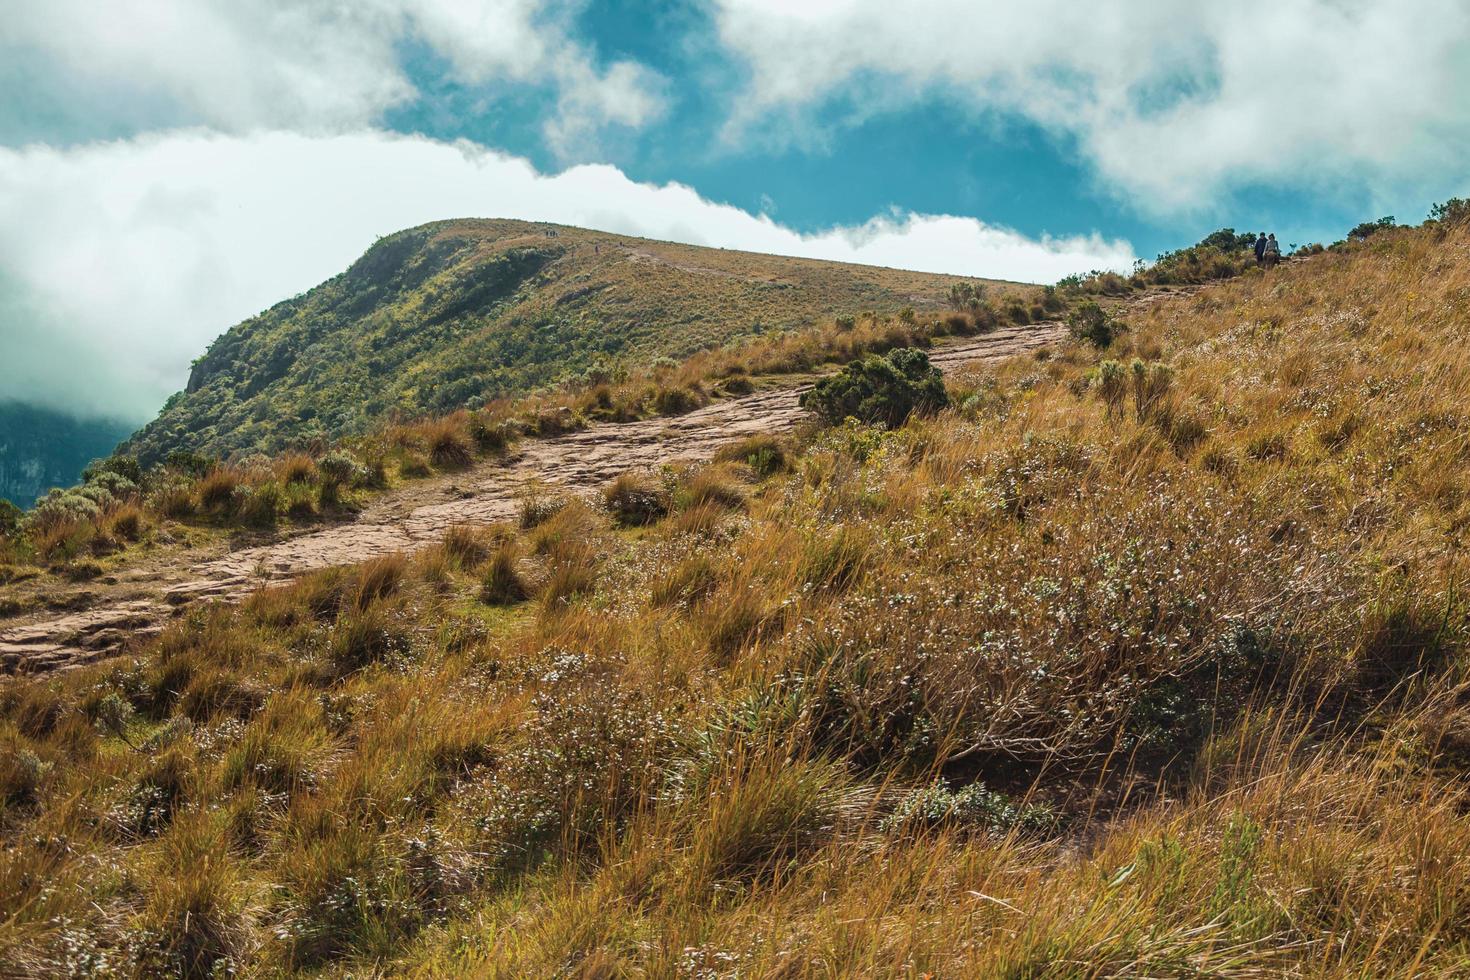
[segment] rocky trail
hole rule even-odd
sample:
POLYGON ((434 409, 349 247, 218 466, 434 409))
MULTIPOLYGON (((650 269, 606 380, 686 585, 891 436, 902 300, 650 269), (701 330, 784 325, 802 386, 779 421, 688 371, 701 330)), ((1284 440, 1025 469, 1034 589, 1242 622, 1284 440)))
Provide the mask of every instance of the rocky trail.
MULTIPOLYGON (((805 414, 798 404, 802 387, 782 387, 716 402, 682 416, 619 424, 605 423, 557 438, 527 441, 510 460, 487 460, 465 470, 409 483, 379 496, 352 521, 305 532, 268 545, 242 548, 188 567, 142 570, 127 576, 128 598, 106 593, 84 608, 26 615, 0 631, 0 673, 33 673, 72 668, 125 651, 129 645, 160 632, 172 617, 199 601, 237 601, 257 588, 326 567, 355 563, 390 553, 413 551, 435 542, 453 525, 490 523, 515 517, 527 486, 540 485, 554 491, 590 494, 624 471, 658 466, 677 459, 706 460, 725 444, 756 434, 790 430, 805 414)), ((930 352, 931 361, 945 371, 978 360, 1000 359, 1053 342, 1065 334, 1062 324, 1054 322, 998 330, 937 345, 930 352)))

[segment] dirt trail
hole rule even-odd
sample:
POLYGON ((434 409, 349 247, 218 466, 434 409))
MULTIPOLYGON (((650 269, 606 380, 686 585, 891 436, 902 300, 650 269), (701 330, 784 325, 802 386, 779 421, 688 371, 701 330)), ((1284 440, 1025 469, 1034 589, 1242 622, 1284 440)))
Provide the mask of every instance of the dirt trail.
MULTIPOLYGON (((754 434, 790 430, 804 415, 797 402, 803 388, 788 386, 721 401, 682 416, 619 424, 603 424, 553 439, 527 441, 511 461, 485 461, 469 469, 407 484, 379 497, 353 521, 305 533, 265 546, 244 548, 198 564, 128 584, 143 595, 123 601, 103 596, 92 607, 70 612, 35 614, 0 632, 0 673, 33 673, 79 666, 123 651, 130 643, 157 633, 186 606, 200 600, 237 600, 267 582, 285 580, 319 568, 354 563, 390 553, 415 550, 438 540, 451 525, 495 522, 516 516, 520 492, 532 482, 576 493, 591 493, 624 471, 655 466, 677 459, 708 460, 722 445, 754 434)), ((999 330, 938 345, 930 351, 931 361, 946 371, 972 361, 1005 357, 1055 341, 1065 332, 1058 322, 999 330)))

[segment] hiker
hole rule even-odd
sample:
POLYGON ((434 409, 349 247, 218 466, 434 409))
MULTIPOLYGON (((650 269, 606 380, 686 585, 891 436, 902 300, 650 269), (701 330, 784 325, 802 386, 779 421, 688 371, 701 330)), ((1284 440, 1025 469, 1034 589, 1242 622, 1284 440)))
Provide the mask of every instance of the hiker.
POLYGON ((1258 266, 1263 266, 1265 261, 1265 256, 1268 240, 1265 233, 1259 233, 1258 237, 1254 245, 1254 252, 1256 261, 1258 266))
POLYGON ((1271 268, 1277 265, 1281 259, 1281 251, 1273 232, 1269 237, 1264 250, 1264 262, 1267 268, 1271 268))

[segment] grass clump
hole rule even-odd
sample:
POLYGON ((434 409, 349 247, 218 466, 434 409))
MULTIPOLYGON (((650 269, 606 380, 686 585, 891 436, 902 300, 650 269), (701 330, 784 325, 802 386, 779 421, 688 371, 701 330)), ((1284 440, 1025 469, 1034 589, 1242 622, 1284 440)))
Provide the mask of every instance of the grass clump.
POLYGON ((425 426, 423 437, 428 449, 429 458, 434 466, 443 469, 461 469, 470 466, 474 461, 473 444, 460 425, 458 419, 450 417, 425 426))
POLYGON ((652 474, 636 472, 623 473, 603 489, 603 504, 616 521, 625 526, 643 526, 656 522, 668 514, 671 506, 671 495, 667 487, 652 474))
POLYGON ((787 446, 779 437, 767 433, 744 438, 719 450, 715 457, 716 461, 745 463, 755 473, 764 478, 786 471, 790 468, 791 458, 787 446))
POLYGON ((510 605, 526 600, 530 595, 530 589, 519 567, 520 555, 519 546, 513 542, 505 542, 488 559, 482 571, 479 597, 484 603, 494 606, 510 605))

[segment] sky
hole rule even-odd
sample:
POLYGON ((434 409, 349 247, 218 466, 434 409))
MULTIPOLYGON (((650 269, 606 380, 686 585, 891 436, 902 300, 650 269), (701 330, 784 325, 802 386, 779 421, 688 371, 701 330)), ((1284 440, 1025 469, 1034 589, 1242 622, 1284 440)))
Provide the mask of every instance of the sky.
POLYGON ((381 234, 448 217, 521 217, 700 244, 1045 283, 1090 268, 1125 268, 1223 227, 1275 231, 1285 244, 1335 240, 1356 222, 1389 214, 1417 223, 1433 202, 1470 194, 1470 4, 1460 0, 1247 0, 1205 6, 1166 0, 906 0, 353 0, 0 0, 0 396, 88 416, 145 422, 186 379, 190 363, 227 327, 340 272, 381 234))

